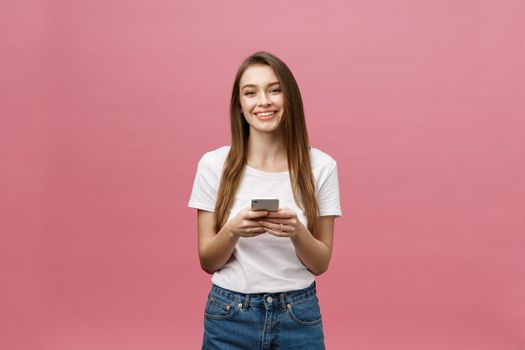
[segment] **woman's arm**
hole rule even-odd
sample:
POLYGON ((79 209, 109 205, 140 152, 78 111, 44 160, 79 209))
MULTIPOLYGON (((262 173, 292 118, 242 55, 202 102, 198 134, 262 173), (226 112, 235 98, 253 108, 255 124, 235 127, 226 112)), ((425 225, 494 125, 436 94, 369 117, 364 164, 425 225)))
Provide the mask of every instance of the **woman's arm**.
POLYGON ((215 235, 215 222, 214 213, 202 210, 198 210, 198 251, 201 268, 205 271, 211 274, 223 266, 228 261, 232 254, 239 237, 234 236, 228 229, 228 225, 224 225, 222 229, 215 235))
POLYGON ((301 227, 293 237, 290 238, 295 247, 297 255, 306 267, 315 275, 319 275, 325 272, 328 268, 332 253, 332 249, 334 225, 334 216, 323 216, 319 218, 319 229, 317 235, 315 236, 303 225, 298 225, 301 227))
POLYGON ((201 267, 203 270, 211 274, 220 268, 228 262, 238 241, 239 237, 253 237, 261 234, 265 232, 265 228, 256 221, 266 215, 268 211, 253 211, 246 207, 224 225, 218 233, 215 233, 215 217, 213 212, 209 212, 198 209, 198 250, 201 267))
POLYGON ((297 217, 294 211, 284 209, 277 212, 270 212, 267 217, 259 222, 267 228, 269 233, 279 237, 289 237, 294 245, 297 255, 304 265, 315 275, 319 275, 325 272, 328 268, 332 252, 334 221, 335 216, 323 216, 319 217, 319 228, 318 233, 314 236, 297 217), (280 224, 285 225, 280 228, 280 224), (282 227, 283 231, 279 231, 282 227))

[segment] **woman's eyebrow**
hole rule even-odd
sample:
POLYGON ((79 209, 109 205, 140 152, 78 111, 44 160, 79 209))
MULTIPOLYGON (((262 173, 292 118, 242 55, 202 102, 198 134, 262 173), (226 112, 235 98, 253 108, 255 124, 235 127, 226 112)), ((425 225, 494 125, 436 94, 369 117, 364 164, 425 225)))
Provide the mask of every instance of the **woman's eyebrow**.
MULTIPOLYGON (((246 87, 255 87, 258 85, 250 84, 246 84, 240 89, 244 89, 246 87)), ((268 86, 275 85, 275 84, 279 84, 279 82, 272 82, 266 85, 268 86)))

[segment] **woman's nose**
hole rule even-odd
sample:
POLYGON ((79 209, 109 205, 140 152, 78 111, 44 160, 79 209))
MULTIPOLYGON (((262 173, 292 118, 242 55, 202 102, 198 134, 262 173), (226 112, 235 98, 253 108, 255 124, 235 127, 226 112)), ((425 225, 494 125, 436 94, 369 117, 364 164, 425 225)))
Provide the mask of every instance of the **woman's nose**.
POLYGON ((261 98, 260 96, 259 103, 261 105, 266 105, 270 104, 270 98, 264 93, 260 94, 261 98))

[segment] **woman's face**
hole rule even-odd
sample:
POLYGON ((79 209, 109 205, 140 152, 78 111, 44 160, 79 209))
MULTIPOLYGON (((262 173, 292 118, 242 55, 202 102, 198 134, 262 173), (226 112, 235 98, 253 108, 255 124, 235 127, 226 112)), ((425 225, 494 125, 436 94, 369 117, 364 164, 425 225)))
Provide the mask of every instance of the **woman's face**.
POLYGON ((279 81, 271 67, 266 65, 252 65, 246 69, 241 77, 239 85, 240 91, 240 103, 243 114, 250 127, 262 132, 272 132, 278 129, 280 123, 283 115, 284 99, 279 81))

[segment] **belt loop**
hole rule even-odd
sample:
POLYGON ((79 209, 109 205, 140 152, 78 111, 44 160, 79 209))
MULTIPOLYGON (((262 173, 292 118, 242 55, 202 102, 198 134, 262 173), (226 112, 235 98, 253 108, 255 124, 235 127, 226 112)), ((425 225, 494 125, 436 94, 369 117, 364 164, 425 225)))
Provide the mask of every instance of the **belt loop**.
POLYGON ((285 297, 285 293, 280 293, 280 298, 281 308, 283 311, 287 309, 286 304, 285 297))
POLYGON ((249 304, 251 295, 249 294, 251 293, 246 293, 245 296, 243 307, 244 310, 248 309, 249 304))

